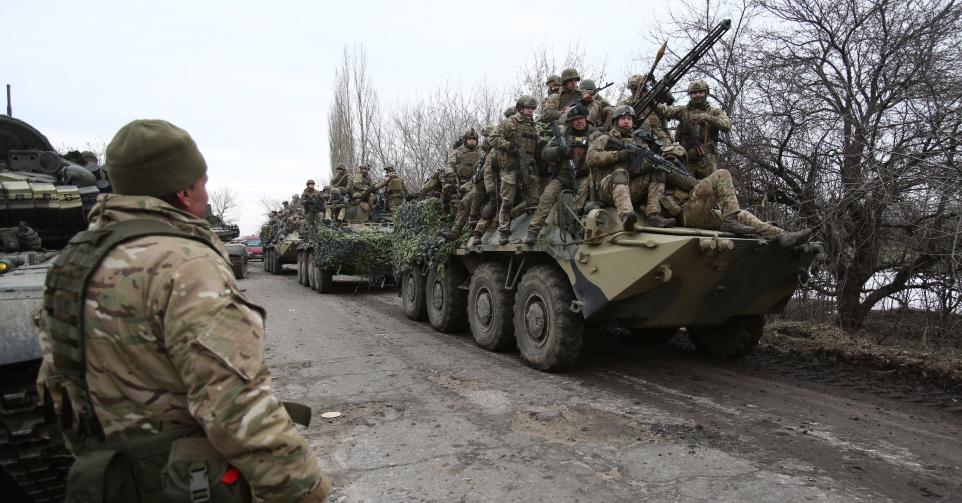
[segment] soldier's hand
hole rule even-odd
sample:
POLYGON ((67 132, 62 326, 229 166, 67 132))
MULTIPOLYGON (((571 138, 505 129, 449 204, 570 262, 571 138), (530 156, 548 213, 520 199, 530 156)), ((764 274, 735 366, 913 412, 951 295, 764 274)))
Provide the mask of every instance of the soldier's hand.
POLYGON ((633 153, 626 149, 618 152, 617 157, 619 161, 628 161, 632 159, 633 157, 633 153))
POLYGON ((593 93, 589 91, 586 91, 582 93, 582 100, 583 102, 588 103, 592 102, 593 98, 593 93))

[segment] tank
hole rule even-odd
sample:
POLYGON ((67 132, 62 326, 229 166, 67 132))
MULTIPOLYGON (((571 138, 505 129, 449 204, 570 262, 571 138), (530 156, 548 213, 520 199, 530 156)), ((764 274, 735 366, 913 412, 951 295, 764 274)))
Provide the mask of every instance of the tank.
POLYGON ((727 359, 751 353, 762 335, 766 315, 781 312, 799 284, 806 282, 809 267, 822 250, 818 243, 808 243, 788 250, 762 238, 740 237, 721 232, 679 227, 665 229, 637 226, 634 232, 624 232, 613 208, 594 209, 582 217, 576 214, 573 194, 564 191, 553 208, 535 245, 520 244, 525 236, 530 217, 526 214, 512 220, 510 244, 500 245, 496 230, 490 230, 479 240, 463 241, 448 253, 432 255, 434 262, 420 260, 401 262, 398 272, 403 307, 409 319, 425 320, 442 333, 470 330, 477 344, 495 352, 517 347, 527 365, 545 371, 559 371, 578 360, 587 326, 614 326, 630 330, 638 336, 664 340, 683 327, 700 351, 727 359))
POLYGON ((236 279, 243 279, 247 277, 248 273, 248 263, 249 259, 247 246, 242 242, 237 241, 239 234, 239 229, 238 225, 225 223, 222 219, 212 214, 211 206, 209 203, 205 209, 204 219, 210 224, 212 231, 216 234, 223 244, 229 256, 232 271, 236 279))
POLYGON ((40 405, 35 384, 42 356, 32 316, 42 307, 45 275, 59 249, 76 233, 86 228, 86 215, 101 192, 110 191, 103 168, 76 152, 66 158, 55 151, 46 137, 27 123, 9 116, 0 115, 0 228, 28 225, 40 235, 43 251, 0 252, 0 354, 0 464, 5 476, 17 485, 22 495, 4 495, 13 500, 28 498, 37 501, 62 501, 66 476, 73 459, 65 447, 50 404, 40 405))

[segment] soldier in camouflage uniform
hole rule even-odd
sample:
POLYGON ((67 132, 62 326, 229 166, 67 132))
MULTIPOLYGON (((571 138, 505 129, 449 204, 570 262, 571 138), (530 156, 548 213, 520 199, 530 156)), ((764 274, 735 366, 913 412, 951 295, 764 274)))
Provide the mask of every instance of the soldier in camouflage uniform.
POLYGON ((639 144, 632 133, 634 121, 634 110, 627 105, 616 108, 613 114, 614 123, 609 131, 591 142, 587 155, 587 165, 592 171, 595 185, 598 189, 598 195, 601 201, 615 206, 625 230, 633 230, 637 218, 632 201, 647 193, 645 214, 647 226, 668 227, 674 225, 674 219, 662 217, 660 203, 665 191, 664 173, 642 166, 642 173, 631 173, 630 166, 635 154, 627 149, 608 150, 609 137, 625 144, 639 144))
POLYGON ((599 94, 595 95, 597 87, 593 79, 585 79, 579 83, 578 89, 582 93, 582 97, 579 103, 587 107, 587 120, 590 125, 595 128, 600 128, 604 126, 606 122, 606 116, 611 105, 604 97, 599 94))
POLYGON ((330 488, 307 441, 297 432, 285 407, 271 392, 271 377, 264 360, 264 310, 243 294, 233 277, 227 253, 202 217, 207 202, 205 161, 189 134, 165 121, 135 121, 122 128, 107 147, 107 164, 116 194, 102 194, 90 214, 90 231, 81 234, 61 254, 49 274, 43 309, 37 319, 44 356, 38 380, 39 396, 48 396, 60 420, 67 443, 77 458, 68 480, 67 501, 168 501, 164 491, 179 491, 179 501, 191 501, 191 492, 210 492, 213 501, 325 501, 330 488))
POLYGON ((580 77, 576 69, 572 68, 567 68, 561 72, 562 88, 559 93, 547 95, 536 121, 543 123, 547 123, 562 119, 565 108, 583 97, 583 93, 577 88, 580 77))
POLYGON ((521 96, 516 105, 517 113, 499 123, 493 145, 497 151, 496 160, 499 166, 500 184, 499 243, 507 244, 510 233, 510 221, 518 211, 514 207, 514 202, 519 190, 523 189, 524 202, 520 206, 520 211, 537 208, 540 197, 540 179, 538 173, 538 159, 540 155, 540 137, 532 119, 537 102, 532 96, 521 96))
POLYGON ((371 214, 373 205, 372 200, 373 184, 369 174, 370 168, 366 163, 358 167, 358 172, 351 177, 347 190, 351 199, 352 204, 345 219, 365 221, 368 220, 371 214))
POLYGON ((493 152, 494 140, 497 134, 497 123, 483 127, 482 132, 484 139, 481 148, 484 161, 481 167, 480 183, 475 184, 478 195, 475 200, 475 207, 472 211, 472 216, 477 218, 472 235, 476 238, 480 238, 487 229, 495 215, 499 191, 497 186, 500 174, 493 169, 498 165, 494 161, 496 156, 493 152))
POLYGON ((331 182, 331 188, 346 189, 350 182, 351 178, 344 163, 338 163, 336 166, 334 175, 331 182))
POLYGON ((546 90, 546 96, 559 93, 562 80, 558 75, 553 74, 547 77, 545 82, 546 90))
POLYGON ((303 209, 304 217, 301 235, 306 237, 313 235, 319 220, 320 213, 324 210, 324 204, 322 194, 315 189, 315 181, 312 179, 306 182, 306 186, 300 198, 303 209))
POLYGON ((688 89, 689 103, 685 105, 672 106, 657 104, 654 111, 665 120, 679 120, 675 141, 686 148, 687 156, 687 165, 691 173, 700 179, 707 177, 717 166, 717 145, 719 133, 731 131, 732 122, 724 111, 708 104, 709 87, 704 80, 692 81, 688 89))
POLYGON ((388 202, 389 212, 396 212, 399 207, 405 202, 408 195, 408 191, 403 179, 397 174, 396 170, 392 165, 385 167, 385 178, 375 186, 375 190, 385 189, 385 195, 388 202))
POLYGON ((598 134, 589 124, 587 118, 588 112, 583 106, 578 105, 569 109, 565 114, 566 125, 561 132, 566 138, 568 149, 563 148, 556 137, 542 151, 542 160, 549 168, 551 177, 542 194, 536 211, 529 224, 525 243, 530 245, 535 242, 547 216, 562 190, 576 190, 576 209, 581 210, 584 206, 589 192, 588 173, 585 157, 590 140, 598 134), (573 166, 575 173, 571 172, 573 166))
MULTIPOLYGON (((739 235, 757 235, 774 241, 784 247, 792 247, 804 241, 812 233, 811 229, 789 232, 761 220, 748 211, 740 208, 730 173, 725 169, 717 169, 696 183, 690 191, 675 190, 669 185, 669 194, 662 199, 662 204, 671 215, 679 219, 682 226, 729 232, 739 235)), ((681 157, 685 155, 683 147, 676 146, 681 157)))
POLYGON ((346 205, 344 201, 344 196, 340 189, 336 187, 332 187, 330 190, 330 195, 326 205, 325 216, 327 220, 340 221, 344 219, 344 213, 346 205))
POLYGON ((450 231, 442 231, 442 235, 449 240, 455 240, 461 233, 474 205, 477 194, 473 181, 473 177, 480 158, 480 153, 478 148, 478 135, 472 127, 461 136, 461 145, 453 151, 449 159, 448 166, 445 170, 446 183, 444 189, 448 198, 453 198, 456 210, 454 222, 450 231))

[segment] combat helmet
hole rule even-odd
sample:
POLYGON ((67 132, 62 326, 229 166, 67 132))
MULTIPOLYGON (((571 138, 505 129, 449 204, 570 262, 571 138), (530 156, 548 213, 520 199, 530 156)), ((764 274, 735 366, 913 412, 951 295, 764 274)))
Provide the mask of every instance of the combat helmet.
POLYGON ((697 98, 691 98, 690 101, 693 104, 698 105, 702 105, 707 103, 707 97, 710 92, 710 89, 706 81, 701 79, 693 81, 689 84, 688 91, 689 95, 694 92, 699 91, 704 91, 705 95, 701 97, 697 98))
POLYGON ((516 113, 519 107, 518 108, 517 104, 513 107, 506 108, 503 114, 506 117, 510 117, 516 113))
POLYGON ((537 108, 537 100, 533 96, 527 95, 523 95, 518 98, 515 109, 519 110, 524 107, 537 108))
POLYGON ((467 130, 462 136, 463 139, 474 138, 474 139, 478 139, 478 135, 473 127, 467 130))
POLYGON ((561 76, 561 82, 563 83, 572 80, 580 81, 581 79, 579 75, 577 70, 573 68, 567 68, 562 71, 561 76))
POLYGON ((384 168, 385 173, 392 173, 396 172, 396 170, 394 166, 389 165, 384 168))
POLYGON ((588 115, 588 111, 583 106, 577 105, 569 108, 565 114, 564 121, 569 124, 572 120, 579 118, 586 118, 588 115))
POLYGON ((581 91, 596 91, 597 87, 594 80, 590 79, 586 79, 579 82, 578 89, 581 91))
POLYGON ((557 75, 553 74, 547 77, 545 83, 546 86, 551 84, 553 83, 556 85, 560 85, 562 81, 561 82, 561 78, 557 75))
POLYGON ((315 180, 311 179, 308 179, 306 183, 306 185, 314 185, 316 184, 315 180))
POLYGON ((634 91, 638 89, 642 84, 645 80, 645 76, 637 74, 630 77, 627 82, 626 87, 630 90, 634 91))
POLYGON ((370 166, 369 165, 365 163, 366 164, 362 164, 357 168, 361 171, 362 171, 366 172, 370 170, 370 166))
POLYGON ((634 118, 634 110, 631 106, 626 105, 622 106, 615 107, 615 108, 612 114, 612 123, 617 125, 617 119, 623 116, 629 116, 634 118))

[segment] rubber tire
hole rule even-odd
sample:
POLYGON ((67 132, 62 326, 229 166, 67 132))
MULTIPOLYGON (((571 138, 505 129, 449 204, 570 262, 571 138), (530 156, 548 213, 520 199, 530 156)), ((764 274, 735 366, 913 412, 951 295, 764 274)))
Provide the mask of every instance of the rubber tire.
POLYGON ((270 273, 270 261, 271 251, 272 250, 268 249, 263 252, 262 265, 264 271, 270 273))
POLYGON ((514 305, 514 297, 511 292, 504 289, 507 273, 505 265, 498 262, 483 262, 472 274, 468 295, 468 302, 467 313, 472 335, 477 345, 490 351, 506 351, 515 346, 514 329, 512 318, 512 313, 514 305), (488 307, 490 314, 487 323, 483 322, 478 312, 479 298, 482 294, 486 294, 488 307))
POLYGON ((565 274, 555 266, 547 265, 536 265, 526 271, 519 282, 515 296, 514 329, 517 345, 522 357, 529 366, 536 369, 549 372, 559 371, 569 367, 577 361, 583 346, 584 332, 584 321, 580 314, 573 312, 570 307, 575 297, 571 286, 565 274), (533 309, 541 310, 541 328, 528 320, 528 314, 533 309), (540 329, 541 333, 540 339, 534 335, 534 330, 540 329))
POLYGON ((429 324, 436 330, 445 333, 455 333, 464 331, 468 328, 467 317, 467 292, 457 287, 465 281, 466 274, 459 262, 449 261, 448 265, 440 273, 435 266, 429 270, 425 283, 425 302, 429 324))
POLYGON ((308 283, 307 286, 311 289, 317 291, 317 267, 314 261, 314 256, 313 252, 307 252, 306 257, 306 267, 308 283))
POLYGON ((305 285, 307 281, 306 282, 305 259, 306 251, 302 250, 299 250, 297 256, 297 282, 301 285, 305 285))
POLYGON ((632 334, 631 336, 632 344, 642 346, 646 345, 651 346, 660 346, 665 344, 678 332, 678 328, 649 328, 647 329, 635 329, 631 330, 632 334))
POLYGON ((407 318, 416 321, 423 321, 427 319, 426 296, 426 283, 425 278, 421 273, 422 269, 420 265, 415 265, 412 270, 403 274, 399 285, 403 308, 407 318))
POLYGON ((763 333, 765 321, 763 316, 757 315, 753 316, 740 316, 731 318, 718 328, 694 327, 689 329, 690 338, 699 351, 712 356, 729 359, 743 357, 753 352, 763 333))
POLYGON ((320 293, 325 294, 333 292, 334 286, 333 273, 329 270, 322 269, 315 265, 314 267, 315 271, 315 275, 316 291, 320 293))

